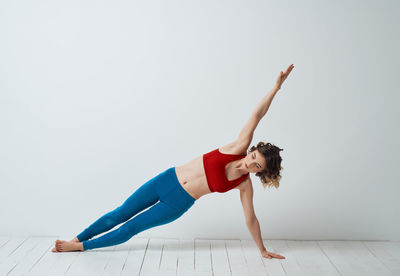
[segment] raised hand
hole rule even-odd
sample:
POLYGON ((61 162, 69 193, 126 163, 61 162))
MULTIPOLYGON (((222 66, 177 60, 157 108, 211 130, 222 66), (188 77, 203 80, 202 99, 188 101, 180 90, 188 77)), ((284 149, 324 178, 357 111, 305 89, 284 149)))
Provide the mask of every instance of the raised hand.
POLYGON ((286 70, 285 72, 280 71, 279 75, 276 81, 275 87, 278 89, 280 89, 282 84, 286 79, 294 67, 294 66, 292 63, 286 70))

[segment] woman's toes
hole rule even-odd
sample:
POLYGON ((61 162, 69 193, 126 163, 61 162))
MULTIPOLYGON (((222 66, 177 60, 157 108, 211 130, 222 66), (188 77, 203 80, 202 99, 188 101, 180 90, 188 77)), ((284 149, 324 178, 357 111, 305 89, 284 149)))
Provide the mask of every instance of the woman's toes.
POLYGON ((56 241, 56 246, 55 247, 57 251, 61 252, 62 250, 62 245, 61 241, 56 241))

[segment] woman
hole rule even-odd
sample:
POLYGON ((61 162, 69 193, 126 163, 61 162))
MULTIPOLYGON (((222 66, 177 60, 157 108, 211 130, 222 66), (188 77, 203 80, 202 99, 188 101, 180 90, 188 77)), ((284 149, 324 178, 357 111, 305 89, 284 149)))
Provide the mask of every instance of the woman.
POLYGON ((145 183, 141 186, 117 208, 101 217, 70 241, 56 240, 53 252, 79 251, 115 245, 125 242, 138 233, 150 228, 171 222, 183 215, 201 196, 214 192, 222 193, 235 188, 240 190, 240 196, 246 219, 246 223, 263 257, 268 258, 286 258, 280 255, 267 251, 263 244, 259 224, 253 209, 253 189, 249 173, 253 173, 260 178, 264 187, 269 186, 279 187, 281 165, 280 148, 268 143, 259 142, 256 147, 252 146, 247 154, 246 153, 253 137, 253 133, 260 120, 266 113, 275 95, 294 67, 292 63, 284 73, 281 71, 273 88, 268 94, 264 96, 241 131, 236 141, 214 150, 196 158, 184 165, 167 169, 145 183), (118 228, 95 239, 90 238, 111 229, 122 222, 126 222, 118 228), (149 207, 148 211, 140 212, 149 207))

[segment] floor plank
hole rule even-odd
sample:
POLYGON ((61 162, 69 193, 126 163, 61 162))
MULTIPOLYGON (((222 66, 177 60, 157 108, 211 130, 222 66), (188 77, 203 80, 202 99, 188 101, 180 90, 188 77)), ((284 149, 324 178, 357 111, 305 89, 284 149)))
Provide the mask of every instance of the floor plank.
POLYGON ((171 276, 175 276, 177 273, 178 254, 179 250, 180 244, 178 239, 165 239, 163 248, 159 272, 160 275, 171 276))
POLYGON ((320 246, 337 269, 341 275, 381 275, 379 276, 393 275, 388 268, 387 268, 359 241, 318 241, 320 246))
POLYGON ((261 276, 263 275, 267 276, 268 275, 264 265, 260 251, 254 242, 255 241, 249 240, 241 240, 241 243, 245 257, 247 266, 248 266, 250 276, 257 275, 261 276))
POLYGON ((145 254, 142 266, 140 271, 140 275, 146 276, 147 275, 157 275, 159 269, 162 253, 162 248, 164 240, 164 239, 157 238, 149 239, 149 243, 146 251, 145 254))
POLYGON ((302 271, 305 275, 316 276, 325 275, 323 276, 340 275, 339 272, 322 250, 316 241, 294 241, 288 240, 287 244, 291 251, 295 256, 297 261, 299 264, 302 271))
POLYGON ((231 272, 228 257, 225 241, 223 240, 211 240, 211 250, 212 264, 212 268, 214 275, 215 276, 220 276, 231 275, 231 272))
MULTIPOLYGON (((67 269, 65 275, 69 276, 80 275, 94 275, 98 276, 103 274, 109 261, 111 257, 114 252, 116 246, 107 246, 109 247, 97 248, 93 249, 82 252, 79 251, 75 252, 63 252, 60 254, 69 254, 70 258, 74 259, 70 266, 67 269)), ((67 261, 70 262, 70 260, 67 261)))
POLYGON ((125 261, 120 275, 122 276, 133 275, 139 275, 140 271, 142 267, 146 252, 147 248, 149 245, 150 240, 147 238, 136 238, 134 237, 131 239, 126 243, 121 245, 118 245, 119 247, 126 246, 127 243, 130 245, 129 249, 129 253, 125 261))
POLYGON ((0 248, 5 244, 11 239, 10 237, 2 236, 0 236, 0 248))
POLYGON ((226 244, 231 271, 233 276, 237 275, 239 276, 250 275, 249 269, 247 265, 245 256, 241 246, 240 240, 226 240, 226 244))
POLYGON ((378 259, 395 275, 400 276, 400 243, 389 242, 369 241, 364 241, 363 243, 371 252, 374 256, 378 259))
POLYGON ((58 239, 64 239, 65 241, 65 238, 58 236, 52 238, 51 238, 50 237, 49 246, 47 249, 34 265, 29 271, 29 275, 56 275, 54 274, 49 274, 52 272, 53 264, 55 268, 56 266, 57 268, 56 262, 57 264, 60 259, 65 259, 65 255, 62 254, 64 253, 55 253, 50 250, 55 246, 55 241, 58 239))
POLYGON ((195 275, 195 264, 194 257, 195 259, 194 248, 194 239, 181 239, 180 242, 180 246, 178 256, 177 276, 186 276, 195 275))
POLYGON ((38 239, 28 236, 26 237, 18 238, 14 238, 10 240, 0 249, 2 249, 0 253, 3 256, 0 260, 0 275, 6 275, 16 267, 24 256, 38 244, 38 239))
POLYGON ((212 275, 212 266, 211 249, 210 240, 196 239, 195 242, 195 275, 212 275))
POLYGON ((54 239, 53 237, 31 237, 31 239, 36 241, 34 246, 26 252, 26 253, 18 262, 18 264, 14 268, 7 276, 20 275, 26 275, 31 269, 41 258, 53 245, 52 243, 54 239))
POLYGON ((114 249, 112 254, 110 254, 109 259, 102 275, 103 276, 110 276, 119 275, 122 273, 124 266, 129 254, 131 245, 132 244, 129 240, 129 244, 128 242, 123 244, 116 245, 114 249))
MULTIPOLYGON (((282 261, 283 262, 287 260, 288 259, 282 259, 284 260, 274 258, 272 259, 268 259, 263 257, 262 260, 269 276, 285 276, 287 275, 283 267, 282 261)), ((266 247, 267 251, 273 252, 285 256, 283 257, 288 257, 284 254, 278 250, 276 250, 273 246, 271 241, 269 240, 264 240, 264 246, 266 247)))
POLYGON ((285 257, 287 259, 267 259, 264 262, 279 260, 281 264, 283 269, 288 276, 300 276, 307 275, 302 270, 299 264, 295 253, 292 249, 288 247, 286 240, 269 240, 269 241, 266 246, 268 251, 275 253, 277 253, 285 257), (269 247, 271 249, 269 250, 268 249, 269 247))

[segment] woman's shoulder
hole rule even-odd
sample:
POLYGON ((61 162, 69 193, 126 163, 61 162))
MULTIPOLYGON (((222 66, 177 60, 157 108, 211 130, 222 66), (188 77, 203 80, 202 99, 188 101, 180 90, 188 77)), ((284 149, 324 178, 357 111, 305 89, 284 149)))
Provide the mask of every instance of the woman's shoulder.
POLYGON ((223 146, 218 149, 221 153, 228 154, 233 154, 238 155, 243 154, 243 155, 247 154, 247 147, 244 145, 235 140, 235 141, 232 142, 223 146))
POLYGON ((244 191, 249 190, 253 188, 252 186, 252 182, 249 174, 246 179, 241 182, 240 184, 235 187, 237 189, 241 191, 244 191))

